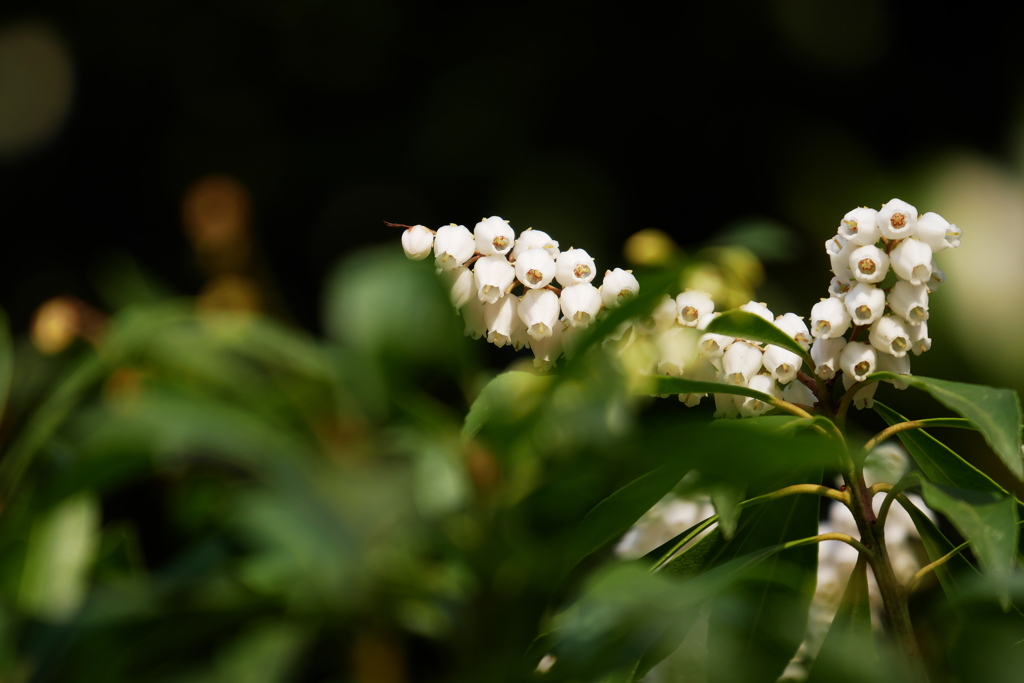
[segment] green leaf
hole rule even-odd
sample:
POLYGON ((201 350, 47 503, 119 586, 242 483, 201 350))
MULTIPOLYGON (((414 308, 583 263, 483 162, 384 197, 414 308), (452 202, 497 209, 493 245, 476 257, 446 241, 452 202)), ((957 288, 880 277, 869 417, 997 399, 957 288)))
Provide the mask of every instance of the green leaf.
MULTIPOLYGON (((922 480, 922 496, 929 507, 946 516, 962 535, 972 543, 973 550, 984 572, 997 579, 1011 575, 1015 566, 1019 532, 1016 500, 1011 496, 987 492, 971 491, 940 486, 922 480)), ((1004 595, 1002 599, 1004 606, 1009 604, 1009 595, 1004 595)))
POLYGON ((6 313, 0 308, 0 419, 5 414, 6 406, 10 390, 13 371, 13 346, 6 313))
POLYGON ((773 400, 771 396, 744 386, 714 382, 698 381, 677 377, 659 376, 650 377, 653 383, 651 394, 685 394, 690 393, 727 394, 750 397, 767 402, 773 400))
POLYGON ((1022 413, 1019 399, 1015 391, 986 386, 954 382, 911 375, 901 375, 889 372, 878 372, 869 376, 865 381, 895 379, 928 393, 945 406, 967 419, 981 432, 998 457, 1018 479, 1024 478, 1024 463, 1021 450, 1021 435, 1022 413))
POLYGON ((539 375, 527 372, 509 371, 498 375, 485 385, 471 406, 466 417, 462 432, 463 438, 470 438, 476 435, 486 423, 493 421, 505 424, 520 422, 540 405, 555 380, 551 375, 539 375))
MULTIPOLYGON (((816 544, 793 548, 790 553, 773 557, 762 566, 756 579, 732 586, 713 602, 708 638, 710 681, 775 682, 803 640, 810 603, 813 597, 818 551, 816 544), (735 668, 736 661, 745 662, 741 670, 735 668)), ((746 513, 732 542, 724 549, 721 560, 742 557, 790 541, 815 536, 818 532, 819 498, 801 495, 770 501, 746 513)), ((793 484, 821 480, 821 469, 810 476, 806 470, 799 470, 773 483, 769 491, 793 484)))
MULTIPOLYGON (((921 430, 908 430, 896 434, 926 477, 936 484, 969 490, 1007 493, 1002 487, 981 471, 929 434, 921 430)), ((874 401, 873 408, 888 424, 892 425, 908 421, 905 417, 878 401, 874 401)))
POLYGON ((726 539, 732 539, 737 527, 741 510, 738 505, 744 500, 744 491, 737 486, 726 484, 720 484, 711 488, 711 501, 719 517, 719 527, 726 539))
POLYGON ((754 341, 759 341, 779 346, 799 355, 803 361, 813 368, 814 364, 806 350, 798 343, 788 335, 773 324, 754 314, 737 309, 724 312, 709 323, 704 332, 713 333, 754 341))
POLYGON ((856 672, 854 680, 866 680, 865 666, 870 668, 875 658, 871 612, 867 579, 867 564, 864 556, 860 556, 849 579, 838 609, 808 677, 808 683, 831 683, 836 680, 837 673, 847 671, 856 672))
POLYGON ((685 459, 676 458, 638 478, 616 491, 596 505, 584 518, 573 536, 566 558, 566 572, 588 555, 621 536, 645 513, 674 488, 690 468, 685 459))
POLYGON ((676 556, 663 565, 659 571, 676 578, 683 579, 694 576, 705 570, 721 553, 727 541, 721 531, 717 528, 711 530, 693 544, 676 554, 676 556))
MULTIPOLYGON (((918 532, 927 553, 930 562, 934 562, 952 551, 955 547, 937 527, 931 519, 908 500, 904 506, 911 518, 918 532)), ((961 580, 965 573, 969 575, 978 575, 978 570, 960 552, 946 563, 935 568, 934 572, 945 594, 955 610, 961 602, 962 587, 961 580)))

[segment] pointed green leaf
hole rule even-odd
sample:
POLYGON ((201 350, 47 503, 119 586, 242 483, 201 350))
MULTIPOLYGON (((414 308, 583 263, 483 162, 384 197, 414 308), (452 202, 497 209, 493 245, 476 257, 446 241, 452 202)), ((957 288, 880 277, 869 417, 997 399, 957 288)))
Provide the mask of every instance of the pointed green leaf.
POLYGON ((735 533, 741 512, 739 505, 744 499, 743 490, 736 486, 723 483, 713 487, 711 491, 711 501, 719 517, 719 527, 726 539, 732 539, 735 533))
MULTIPOLYGON (((971 490, 1006 493, 1001 486, 939 441, 922 430, 908 430, 896 434, 926 477, 936 484, 971 490)), ((906 418, 879 401, 874 401, 873 409, 890 425, 906 422, 906 418)))
POLYGON ((870 670, 875 655, 871 619, 871 608, 868 591, 867 564, 864 556, 859 556, 841 600, 839 608, 831 624, 808 678, 808 683, 831 683, 836 680, 837 672, 856 671, 856 680, 864 680, 866 666, 870 670))
MULTIPOLYGON (((810 603, 813 597, 818 551, 815 543, 772 558, 761 566, 757 578, 731 587, 713 603, 708 639, 710 681, 775 682, 803 640, 810 603), (734 665, 737 660, 745 664, 739 672, 734 665)), ((745 514, 734 539, 724 550, 721 560, 745 556, 779 544, 816 535, 818 530, 819 500, 814 496, 792 496, 763 504, 745 514)), ((821 479, 820 469, 810 476, 803 470, 776 481, 770 490, 821 479)))
POLYGON ((774 399, 768 395, 745 386, 713 382, 699 381, 677 377, 661 376, 655 376, 651 378, 653 383, 651 391, 652 394, 684 394, 688 393, 727 394, 749 397, 768 402, 774 399))
POLYGON ((779 346, 799 355, 811 368, 814 364, 806 350, 792 338, 773 324, 752 313, 739 310, 731 310, 723 313, 711 321, 706 328, 705 332, 718 334, 755 341, 763 342, 779 346))
MULTIPOLYGON (((1015 566, 1019 532, 1016 500, 1011 496, 988 492, 971 491, 939 486, 922 480, 922 491, 925 502, 933 509, 947 517, 965 539, 971 541, 974 552, 984 572, 996 578, 1004 578, 1011 574, 1015 566)), ((1003 597, 1004 602, 1008 602, 1008 596, 1003 597)))
POLYGON ((466 417, 462 432, 464 438, 470 438, 476 435, 487 422, 494 421, 506 424, 522 420, 530 413, 539 406, 549 388, 554 380, 552 376, 515 371, 509 371, 498 375, 485 385, 471 406, 466 417))
POLYGON ((972 422, 983 435, 996 454, 1013 474, 1019 479, 1024 478, 1024 462, 1021 450, 1021 435, 1022 415, 1020 402, 1016 392, 1006 389, 886 372, 878 372, 868 377, 866 381, 893 379, 902 381, 913 387, 927 392, 946 407, 972 422))
POLYGON ((596 505, 584 518, 574 535, 566 557, 566 572, 577 564, 583 558, 612 541, 620 537, 645 513, 674 488, 691 467, 684 458, 676 458, 638 478, 616 491, 596 505))
MULTIPOLYGON (((911 518, 918 532, 931 563, 943 557, 953 550, 955 546, 946 538, 931 519, 908 500, 904 506, 911 518)), ((961 583, 963 575, 978 575, 978 570, 960 553, 946 563, 935 568, 934 572, 946 596, 955 609, 959 604, 962 591, 961 583)))

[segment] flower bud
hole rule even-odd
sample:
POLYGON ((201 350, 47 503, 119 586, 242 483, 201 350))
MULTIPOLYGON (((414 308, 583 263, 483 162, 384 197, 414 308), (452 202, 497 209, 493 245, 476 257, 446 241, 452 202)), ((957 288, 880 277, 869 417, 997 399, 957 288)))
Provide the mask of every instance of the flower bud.
POLYGON ((700 318, 714 311, 714 303, 710 295, 704 291, 689 289, 675 297, 679 312, 677 320, 680 325, 691 327, 696 327, 700 318))
POLYGON ((515 240, 515 235, 508 222, 497 216, 492 216, 476 224, 474 231, 475 245, 476 251, 485 256, 505 255, 512 250, 515 240))
POLYGON ((518 298, 510 294, 505 294, 494 303, 484 304, 484 318, 488 333, 486 340, 500 348, 510 343, 513 324, 517 319, 517 310, 518 298))
POLYGON ((820 301, 812 307, 811 316, 811 334, 816 338, 834 338, 843 336, 849 328, 852 320, 843 300, 835 298, 828 298, 820 301))
POLYGON ((527 332, 533 340, 543 339, 551 335, 554 328, 559 325, 560 304, 558 296, 553 291, 541 289, 531 289, 524 294, 518 307, 518 315, 526 327, 527 332))
POLYGON ((495 303, 511 286, 515 278, 515 269, 503 256, 496 255, 480 257, 473 265, 474 280, 477 287, 477 298, 484 303, 495 303))
POLYGON ((888 272, 890 259, 886 253, 874 245, 867 245, 859 247, 851 252, 849 258, 849 266, 855 279, 859 282, 870 283, 880 283, 885 277, 888 272))
POLYGON ((843 336, 833 338, 821 338, 816 340, 810 349, 811 357, 815 364, 814 374, 821 379, 831 379, 840 367, 839 359, 841 353, 847 342, 843 336))
POLYGON ((512 259, 518 259, 521 254, 528 250, 535 249, 544 249, 553 259, 557 259, 559 252, 559 243, 551 238, 546 232, 529 228, 520 234, 512 251, 512 259))
POLYGON ((592 322, 601 308, 601 295, 597 288, 588 282, 577 284, 565 287, 562 291, 560 299, 561 310, 569 325, 575 327, 586 327, 592 322))
POLYGON ((526 287, 530 289, 543 288, 550 284, 555 275, 555 261, 545 249, 532 249, 521 253, 515 261, 514 267, 517 279, 526 287))
POLYGON ((776 318, 774 324, 791 338, 799 344, 806 350, 810 349, 810 344, 812 340, 807 326, 802 317, 790 312, 776 318))
POLYGON ((878 213, 875 209, 864 207, 859 207, 848 212, 844 217, 839 227, 838 234, 843 237, 850 243, 856 246, 872 245, 879 241, 881 234, 876 222, 878 213))
POLYGON ((404 231, 402 237, 402 242, 403 248, 407 257, 413 260, 421 260, 429 256, 433 247, 434 233, 422 225, 415 225, 404 231))
POLYGON ((435 266, 442 269, 451 270, 461 266, 475 254, 475 243, 472 233, 464 226, 451 224, 439 228, 435 235, 433 245, 435 257, 435 266))
POLYGON ((575 284, 590 283, 596 275, 596 267, 594 261, 585 250, 569 248, 571 249, 561 252, 556 260, 556 278, 564 288, 575 284))
POLYGON ((916 285, 927 283, 931 276, 932 251, 928 245, 916 239, 904 239, 890 252, 890 261, 893 269, 899 277, 916 285))
POLYGON ((600 290, 603 306, 609 310, 617 307, 637 294, 639 290, 639 283, 631 271, 616 268, 605 273, 600 290))
POLYGON ((869 331, 869 343, 879 352, 891 354, 897 358, 905 356, 910 347, 910 335, 907 324, 899 317, 888 315, 884 315, 872 324, 869 331))
POLYGON ((918 214, 916 208, 904 201, 895 198, 887 202, 878 213, 876 222, 881 232, 882 236, 890 240, 901 239, 912 236, 916 228, 918 214))
POLYGON ((927 212, 919 218, 915 236, 930 247, 933 253, 949 248, 959 248, 962 232, 956 225, 951 224, 939 215, 933 212, 927 212))
POLYGON ((749 342, 742 340, 737 340, 724 351, 722 362, 723 382, 733 384, 744 385, 762 369, 762 352, 761 348, 749 342))
POLYGON ((928 290, 926 285, 914 285, 904 280, 898 280, 892 288, 887 297, 887 302, 891 310, 898 315, 910 325, 918 325, 927 320, 929 316, 928 303, 928 290))
POLYGON ((857 381, 862 381, 869 375, 873 373, 877 364, 877 351, 868 344, 860 342, 848 342, 840 353, 840 366, 845 375, 852 377, 857 381))
POLYGON ((884 314, 885 307, 885 291, 871 284, 863 283, 858 283, 847 294, 843 302, 850 317, 854 324, 863 326, 871 324, 884 314))

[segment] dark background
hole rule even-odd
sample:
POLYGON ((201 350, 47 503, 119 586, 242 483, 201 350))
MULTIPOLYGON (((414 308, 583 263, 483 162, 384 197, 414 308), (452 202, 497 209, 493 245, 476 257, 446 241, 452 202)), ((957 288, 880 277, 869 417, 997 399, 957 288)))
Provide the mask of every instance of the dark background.
POLYGON ((65 117, 43 141, 0 154, 0 221, 8 241, 0 253, 0 302, 23 330, 36 306, 51 296, 70 293, 101 306, 94 282, 109 260, 128 255, 175 293, 195 294, 205 280, 182 228, 182 199, 190 184, 209 174, 229 174, 248 189, 260 272, 276 292, 275 311, 315 330, 322 279, 339 256, 359 245, 396 239, 381 220, 436 226, 499 213, 519 229, 532 225, 598 256, 598 265, 618 265, 622 240, 641 228, 657 226, 689 248, 736 221, 756 215, 804 233, 796 260, 816 259, 805 281, 800 267, 792 277, 817 291, 824 288, 820 245, 847 209, 913 192, 907 173, 939 150, 966 147, 998 158, 1005 152, 1018 106, 1022 65, 1015 27, 975 6, 946 14, 900 2, 821 3, 810 0, 681 3, 670 15, 645 3, 530 2, 442 4, 379 0, 356 2, 56 2, 7 0, 0 9, 0 30, 39 29, 63 46, 73 74, 65 117))

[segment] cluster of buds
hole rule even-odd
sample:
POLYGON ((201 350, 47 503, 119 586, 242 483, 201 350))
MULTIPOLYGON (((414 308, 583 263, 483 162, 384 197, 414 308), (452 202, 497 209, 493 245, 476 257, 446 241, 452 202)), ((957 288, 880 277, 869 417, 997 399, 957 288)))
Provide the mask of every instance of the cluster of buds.
MULTIPOLYGON (((646 319, 634 321, 621 330, 619 352, 629 356, 631 368, 640 372, 744 386, 797 405, 814 406, 818 382, 834 383, 840 376, 846 390, 876 371, 910 374, 909 355, 928 351, 928 297, 945 279, 932 257, 935 252, 959 246, 962 231, 933 212, 919 215, 913 206, 894 198, 880 209, 858 208, 848 212, 826 247, 834 275, 827 296, 812 307, 809 325, 794 312, 776 316, 764 304, 751 301, 739 308, 771 322, 811 354, 814 377, 802 372, 802 357, 778 346, 704 331, 718 314, 710 294, 690 289, 673 298, 666 295, 646 319)), ((607 270, 600 288, 593 285, 596 269, 593 259, 582 249, 559 250, 559 244, 544 232, 528 229, 517 237, 506 221, 493 216, 478 223, 473 232, 454 224, 433 231, 421 225, 407 227, 402 243, 409 258, 422 259, 433 253, 436 267, 449 279, 452 302, 464 315, 467 334, 501 346, 533 349, 536 366, 546 369, 573 346, 572 336, 596 320, 602 310, 615 308, 640 289, 629 270, 607 270)), ((765 401, 729 394, 714 394, 717 417, 757 416, 772 409, 765 401)), ((856 408, 870 407, 876 384, 868 384, 853 397, 856 408)), ((680 401, 696 406, 706 394, 680 394, 680 401)))
POLYGON ((527 229, 517 236, 507 221, 493 215, 478 222, 473 231, 462 225, 451 224, 434 231, 420 225, 408 226, 401 239, 406 255, 413 260, 425 259, 433 253, 435 265, 448 281, 452 303, 463 315, 466 333, 474 338, 486 337, 487 341, 499 347, 510 345, 516 349, 529 348, 534 352, 536 366, 545 369, 552 367, 575 335, 594 322, 601 311, 616 307, 639 291, 639 284, 631 272, 617 268, 606 272, 599 287, 592 284, 598 271, 593 258, 584 250, 571 248, 561 251, 558 243, 543 231, 527 229))

